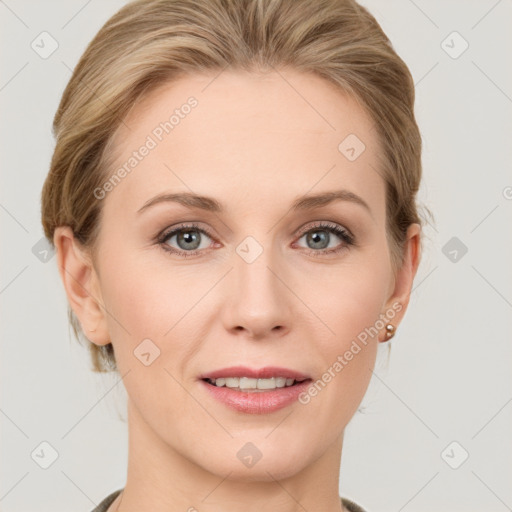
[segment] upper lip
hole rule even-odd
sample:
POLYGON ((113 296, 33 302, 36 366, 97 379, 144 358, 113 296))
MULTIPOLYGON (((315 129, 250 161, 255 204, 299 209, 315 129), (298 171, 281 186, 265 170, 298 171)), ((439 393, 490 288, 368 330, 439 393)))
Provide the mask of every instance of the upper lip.
POLYGON ((202 379, 211 379, 235 377, 263 378, 282 377, 298 380, 305 380, 310 378, 308 375, 298 371, 281 367, 273 366, 269 366, 261 368, 251 368, 243 366, 234 366, 216 370, 202 374, 199 378, 202 379))

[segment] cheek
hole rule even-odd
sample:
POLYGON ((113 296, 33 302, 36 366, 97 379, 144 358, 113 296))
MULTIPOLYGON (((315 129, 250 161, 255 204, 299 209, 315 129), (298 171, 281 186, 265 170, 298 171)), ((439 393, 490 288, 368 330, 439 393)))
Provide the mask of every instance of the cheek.
MULTIPOLYGON (((316 350, 321 354, 322 366, 321 382, 317 385, 319 399, 311 397, 312 407, 317 407, 314 415, 331 414, 338 417, 335 423, 342 423, 354 413, 362 400, 372 376, 371 371, 374 367, 378 344, 378 334, 382 327, 381 313, 389 283, 389 268, 386 260, 381 260, 363 265, 355 265, 351 267, 337 268, 327 276, 317 275, 316 284, 323 283, 322 293, 316 293, 310 306, 322 321, 322 330, 325 334, 316 337, 316 350)), ((327 415, 324 419, 328 421, 327 415)))
MULTIPOLYGON (((172 279, 168 272, 164 274, 163 269, 150 265, 150 258, 136 260, 125 257, 120 261, 115 261, 105 266, 105 277, 102 281, 102 290, 105 306, 110 314, 108 320, 113 333, 124 333, 125 337, 128 331, 133 338, 139 336, 161 338, 175 323, 179 314, 183 314, 183 279, 172 279)), ((190 286, 188 290, 194 289, 194 279, 187 281, 190 286)))
POLYGON ((121 375, 129 373, 124 382, 128 395, 142 415, 160 425, 178 425, 176 415, 190 408, 188 417, 193 417, 199 412, 187 398, 177 381, 181 382, 180 364, 189 359, 192 344, 182 343, 185 334, 194 336, 193 330, 186 330, 188 318, 186 314, 201 295, 193 279, 177 278, 163 268, 151 264, 151 258, 131 258, 126 256, 118 261, 110 260, 104 267, 102 284, 105 306, 109 312, 107 316, 108 328, 112 337, 117 364, 121 375), (183 293, 183 284, 191 284, 183 293), (162 400, 162 397, 172 397, 172 400, 162 400))
POLYGON ((317 274, 310 276, 307 283, 314 282, 316 286, 308 288, 316 290, 313 295, 310 290, 307 296, 313 310, 325 323, 331 335, 331 340, 337 339, 338 343, 331 343, 331 350, 337 350, 343 348, 344 344, 355 338, 366 328, 374 326, 382 312, 382 308, 387 298, 386 294, 389 285, 390 271, 387 260, 382 259, 365 264, 359 263, 351 265, 332 267, 328 272, 319 270, 317 274))
MULTIPOLYGON (((201 278, 196 271, 183 268, 171 270, 165 256, 161 258, 163 263, 156 265, 153 259, 149 257, 133 258, 125 257, 120 261, 105 265, 102 289, 106 309, 110 312, 107 316, 108 328, 113 342, 117 363, 122 373, 131 370, 139 372, 143 358, 153 361, 147 369, 152 370, 139 375, 143 380, 147 378, 148 389, 154 389, 154 382, 150 384, 151 379, 164 377, 159 386, 172 387, 171 379, 164 369, 168 370, 181 380, 183 367, 187 365, 197 347, 196 340, 204 339, 207 333, 203 332, 209 324, 201 299, 212 285, 211 271, 201 278)), ((140 378, 131 373, 131 380, 140 378)), ((141 389, 145 388, 144 382, 140 382, 141 389)), ((174 391, 180 394, 177 387, 174 391)))

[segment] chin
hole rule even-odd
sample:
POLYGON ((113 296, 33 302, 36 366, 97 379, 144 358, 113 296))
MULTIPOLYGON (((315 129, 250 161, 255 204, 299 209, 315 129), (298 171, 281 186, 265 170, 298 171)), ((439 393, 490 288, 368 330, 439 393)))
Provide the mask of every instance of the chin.
POLYGON ((273 482, 276 480, 282 480, 293 477, 300 469, 290 461, 284 461, 277 457, 271 461, 263 462, 262 459, 251 468, 241 467, 241 464, 221 464, 216 472, 219 476, 224 477, 229 474, 228 480, 242 483, 259 482, 273 482))
POLYGON ((198 462, 205 470, 223 477, 229 474, 229 480, 243 482, 270 482, 292 477, 306 466, 308 455, 314 460, 314 454, 308 452, 312 449, 310 443, 304 442, 304 445, 289 440, 285 446, 282 439, 269 440, 264 438, 270 434, 267 429, 259 436, 245 436, 230 440, 229 446, 224 446, 214 453, 207 454, 203 451, 198 462), (205 454, 209 463, 205 463, 205 454))

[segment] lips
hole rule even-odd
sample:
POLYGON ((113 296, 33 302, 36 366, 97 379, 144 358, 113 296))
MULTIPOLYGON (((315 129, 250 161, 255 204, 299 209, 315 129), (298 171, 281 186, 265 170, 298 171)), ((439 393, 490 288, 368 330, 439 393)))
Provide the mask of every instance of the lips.
POLYGON ((298 371, 282 367, 272 366, 256 369, 243 366, 233 366, 205 373, 199 376, 200 380, 237 377, 246 377, 260 379, 268 379, 274 377, 283 377, 287 379, 293 379, 298 382, 312 378, 308 375, 298 371))
POLYGON ((252 414, 270 414, 292 405, 298 401, 300 395, 306 392, 311 383, 311 379, 307 379, 301 382, 296 383, 288 387, 272 389, 268 390, 247 392, 209 384, 207 380, 199 380, 199 384, 205 392, 209 396, 226 407, 239 413, 252 414))

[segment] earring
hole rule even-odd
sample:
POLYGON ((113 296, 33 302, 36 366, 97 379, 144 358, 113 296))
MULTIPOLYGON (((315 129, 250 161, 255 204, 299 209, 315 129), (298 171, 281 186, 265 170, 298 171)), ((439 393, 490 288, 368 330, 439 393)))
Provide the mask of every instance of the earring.
POLYGON ((391 339, 394 336, 395 332, 395 327, 391 324, 387 324, 385 328, 386 328, 385 341, 387 341, 391 339))

